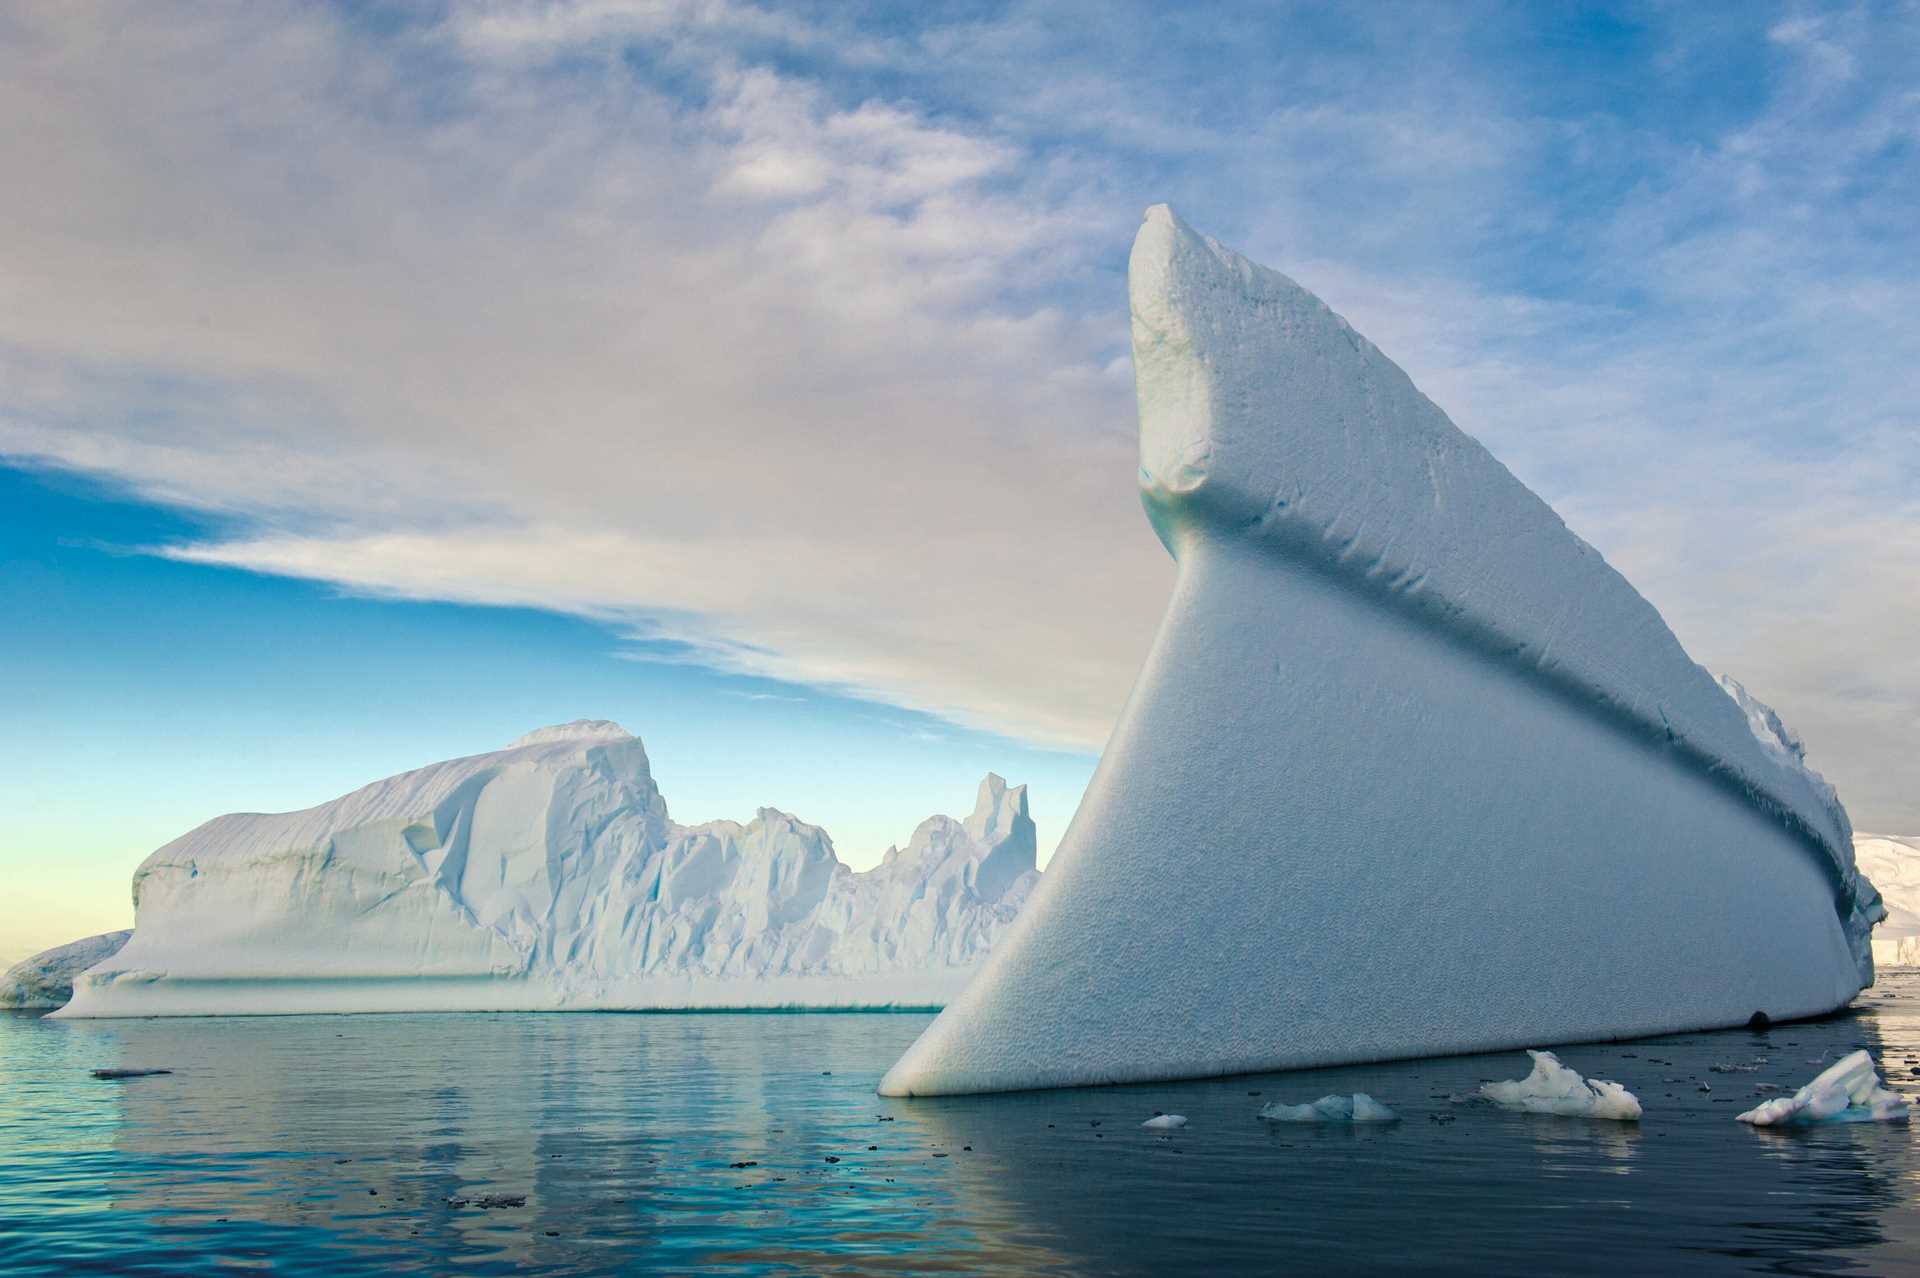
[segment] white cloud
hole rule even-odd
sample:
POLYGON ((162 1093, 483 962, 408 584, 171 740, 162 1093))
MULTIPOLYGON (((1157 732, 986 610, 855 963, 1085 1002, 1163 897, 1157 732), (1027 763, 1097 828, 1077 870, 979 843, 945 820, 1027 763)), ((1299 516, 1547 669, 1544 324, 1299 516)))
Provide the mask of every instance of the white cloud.
POLYGON ((125 11, 64 4, 15 13, 0 49, 0 113, 35 127, 0 131, 3 171, 31 175, 0 202, 0 451, 130 479, 154 496, 240 515, 248 532, 169 553, 399 595, 562 608, 679 641, 726 668, 837 686, 1048 741, 1099 744, 1148 642, 1172 572, 1135 506, 1121 267, 1137 208, 1164 195, 1325 294, 1645 589, 1697 654, 1780 705, 1866 823, 1920 828, 1911 744, 1920 721, 1920 545, 1913 175, 1920 100, 1899 70, 1919 45, 1911 21, 1838 13, 1750 19, 1754 40, 1780 61, 1765 102, 1704 139, 1598 111, 1541 113, 1473 59, 1475 23, 1366 15, 1352 50, 1285 42, 1255 83, 1193 62, 1196 39, 1229 61, 1259 33, 1230 14, 1213 30, 1034 13, 885 37, 740 4, 587 2, 459 6, 442 25, 364 32, 335 12, 240 5, 125 11), (1549 281, 1522 266, 1544 244, 1558 250, 1549 281))

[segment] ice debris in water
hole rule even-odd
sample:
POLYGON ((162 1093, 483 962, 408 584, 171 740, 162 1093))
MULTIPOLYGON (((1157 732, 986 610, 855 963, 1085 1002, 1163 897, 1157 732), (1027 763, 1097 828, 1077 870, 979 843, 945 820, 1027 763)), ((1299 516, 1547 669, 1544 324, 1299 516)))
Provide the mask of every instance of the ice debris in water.
POLYGON ((1161 1130, 1177 1129, 1185 1126, 1188 1121, 1185 1116, 1174 1114, 1159 1114, 1141 1124, 1142 1128, 1161 1130))
POLYGON ((1534 1067, 1525 1079, 1487 1083, 1480 1088, 1481 1094, 1498 1105, 1527 1112, 1626 1121, 1639 1120, 1643 1110, 1637 1098, 1620 1083, 1586 1079, 1560 1062, 1552 1052, 1528 1050, 1534 1067))
POLYGON ((1364 1093, 1356 1093, 1351 1096, 1329 1095, 1309 1104, 1295 1105, 1273 1102, 1263 1106, 1258 1115, 1261 1119, 1278 1122, 1311 1123, 1349 1122, 1354 1123, 1383 1123, 1400 1121, 1397 1113, 1364 1093))
POLYGON ((1790 1097, 1775 1097, 1738 1116, 1737 1120, 1757 1126, 1792 1125, 1834 1122, 1907 1121, 1910 1110, 1906 1099, 1885 1087, 1868 1052, 1863 1049, 1847 1054, 1790 1097))

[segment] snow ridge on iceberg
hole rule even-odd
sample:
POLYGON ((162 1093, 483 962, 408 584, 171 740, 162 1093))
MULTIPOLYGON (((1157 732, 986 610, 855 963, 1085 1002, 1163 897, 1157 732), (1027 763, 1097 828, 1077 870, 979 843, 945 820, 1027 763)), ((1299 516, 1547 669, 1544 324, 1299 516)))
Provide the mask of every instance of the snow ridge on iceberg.
POLYGON ((1388 358, 1303 287, 1193 232, 1163 206, 1148 211, 1128 264, 1134 362, 1141 417, 1139 486, 1149 520, 1180 568, 1166 617, 1087 793, 1028 909, 977 979, 887 1074, 883 1092, 916 1095, 1189 1077, 1663 1033, 1817 1014, 1844 1005, 1871 976, 1870 928, 1883 907, 1854 867, 1845 813, 1776 734, 1763 741, 1742 705, 1689 658, 1653 607, 1482 446, 1455 427, 1388 358))
POLYGON ((417 768, 300 813, 223 815, 152 853, 134 875, 135 939, 80 980, 63 1016, 366 1010, 939 1005, 958 992, 1036 882, 1034 829, 1022 788, 989 774, 966 821, 933 816, 872 870, 857 874, 839 860, 826 831, 766 807, 751 822, 672 823, 640 740, 601 720, 530 732, 505 750, 417 768))

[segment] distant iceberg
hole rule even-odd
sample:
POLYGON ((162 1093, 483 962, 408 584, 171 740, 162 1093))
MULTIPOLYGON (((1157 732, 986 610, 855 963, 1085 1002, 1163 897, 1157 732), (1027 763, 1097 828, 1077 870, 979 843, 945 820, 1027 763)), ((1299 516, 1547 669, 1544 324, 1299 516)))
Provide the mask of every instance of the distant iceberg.
POLYGON ((1891 966, 1920 966, 1920 837, 1901 837, 1856 833, 1854 839, 1856 862, 1862 874, 1870 877, 1883 897, 1888 915, 1873 929, 1872 941, 1875 964, 1891 966))
POLYGON ((1367 1093, 1356 1093, 1349 1096, 1331 1094, 1309 1104, 1291 1105, 1271 1101, 1259 1111, 1258 1117, 1266 1121, 1294 1123, 1352 1123, 1361 1124, 1398 1122, 1400 1116, 1389 1107, 1376 1101, 1367 1093))
POLYGON ((1772 711, 1696 666, 1651 604, 1481 445, 1455 427, 1394 363, 1306 289, 1196 233, 1160 205, 1147 211, 1129 262, 1133 362, 1140 409, 1139 487, 1149 521, 1179 567, 1167 614, 1084 799, 1028 908, 976 979, 886 1074, 883 1094, 922 1095, 1171 1079, 1651 1035, 1815 1015, 1844 1006, 1872 976, 1869 930, 1885 911, 1855 866, 1847 816, 1772 711))
POLYGON ((117 954, 133 934, 129 929, 92 936, 47 950, 22 961, 0 974, 0 1008, 23 1009, 58 1008, 70 1000, 75 978, 83 971, 117 954))
POLYGON ((1777 1097, 1737 1116, 1738 1121, 1760 1126, 1892 1121, 1907 1121, 1910 1112, 1907 1100, 1884 1086, 1869 1053, 1862 1048, 1842 1058, 1791 1097, 1777 1097))
POLYGON ((1528 1051, 1534 1065, 1526 1079, 1487 1083, 1480 1088, 1481 1095, 1503 1107, 1534 1113, 1624 1121, 1640 1120, 1644 1110, 1635 1096, 1618 1082, 1585 1078, 1559 1061, 1551 1051, 1528 1051))
POLYGON ((1024 788, 988 774, 965 821, 933 816, 870 871, 856 873, 839 860, 826 831, 765 807, 750 821, 681 826, 671 822, 641 742, 611 722, 583 721, 533 732, 502 750, 405 772, 304 812, 220 816, 150 855, 133 876, 138 925, 131 941, 82 975, 62 1016, 409 1010, 942 1005, 965 984, 1036 883, 1034 830, 1024 788))

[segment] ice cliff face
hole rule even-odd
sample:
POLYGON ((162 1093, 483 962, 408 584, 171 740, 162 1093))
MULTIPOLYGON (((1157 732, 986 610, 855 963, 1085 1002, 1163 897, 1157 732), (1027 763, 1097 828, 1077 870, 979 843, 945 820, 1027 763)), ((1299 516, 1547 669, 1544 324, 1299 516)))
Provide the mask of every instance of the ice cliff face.
POLYGON ((1150 523, 1179 566, 1164 620, 1082 803, 1028 908, 975 979, 886 1075, 883 1093, 921 1095, 1180 1078, 1626 1037, 1817 1014, 1845 1005, 1872 975, 1868 933, 1883 907, 1855 867, 1846 816, 1773 714, 1697 666, 1649 602, 1374 346, 1304 287, 1198 234, 1162 206, 1147 210, 1129 261, 1132 347, 1140 412, 1139 489, 1150 523))
POLYGON ((92 936, 33 955, 0 974, 0 1008, 21 1009, 58 1008, 70 999, 74 979, 79 973, 116 954, 128 941, 133 932, 125 930, 92 936))
POLYGON ((1920 837, 1894 837, 1861 833, 1854 836, 1855 857, 1861 872, 1875 883, 1885 901, 1886 917, 1873 931, 1873 949, 1876 963, 1904 966, 1920 965, 1920 837))
POLYGON ((500 751, 405 772, 304 812, 221 816, 156 851, 135 872, 136 938, 84 977, 64 1015, 465 1007, 601 1007, 938 1004, 958 990, 1035 883, 1035 838, 1024 791, 990 774, 967 821, 933 816, 874 870, 857 874, 839 860, 825 831, 769 808, 749 822, 672 823, 640 741, 612 723, 584 721, 533 732, 500 751))
POLYGON ((1762 807, 1826 857, 1867 979, 1871 971, 1866 942, 1873 905, 1854 872, 1849 827, 1830 786, 1803 767, 1798 739, 1730 679, 1721 697, 1651 604, 1479 443, 1455 427, 1395 364, 1308 290, 1190 230, 1162 205, 1148 212, 1130 261, 1133 345, 1141 405, 1140 486, 1151 521, 1175 558, 1225 535, 1300 562, 1443 638, 1495 658, 1551 692, 1663 742, 1691 766, 1762 807))

